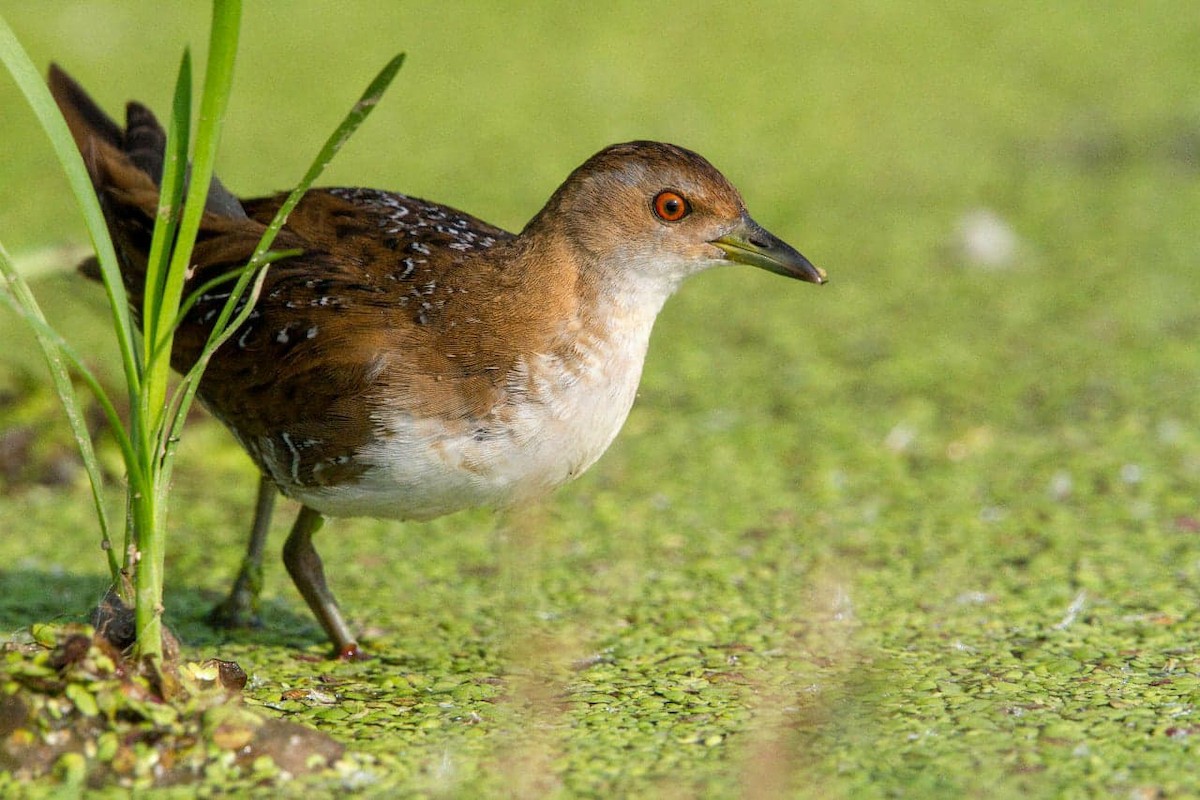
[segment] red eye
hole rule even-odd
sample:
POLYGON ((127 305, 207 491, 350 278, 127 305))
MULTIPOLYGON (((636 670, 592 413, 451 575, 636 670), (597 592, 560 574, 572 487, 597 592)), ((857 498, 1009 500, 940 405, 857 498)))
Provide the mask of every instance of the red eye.
POLYGON ((667 190, 660 193, 654 198, 653 205, 655 214, 665 222, 676 222, 681 220, 690 213, 690 206, 682 196, 675 192, 667 190))

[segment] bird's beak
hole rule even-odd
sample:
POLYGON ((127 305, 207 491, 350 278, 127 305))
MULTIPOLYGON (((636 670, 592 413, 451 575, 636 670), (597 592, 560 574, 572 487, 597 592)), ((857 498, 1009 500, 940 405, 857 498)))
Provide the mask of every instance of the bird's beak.
POLYGON ((739 225, 732 231, 710 242, 724 252, 726 260, 755 266, 780 275, 818 284, 826 282, 826 272, 815 266, 796 250, 762 227, 745 213, 739 225))

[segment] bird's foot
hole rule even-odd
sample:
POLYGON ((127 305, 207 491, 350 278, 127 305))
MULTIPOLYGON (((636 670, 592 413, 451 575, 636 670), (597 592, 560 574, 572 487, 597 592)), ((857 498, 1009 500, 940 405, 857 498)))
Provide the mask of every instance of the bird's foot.
POLYGON ((226 599, 214 607, 206 617, 206 622, 213 627, 225 629, 256 629, 262 627, 262 621, 256 609, 257 599, 248 591, 240 591, 235 589, 226 599))
POLYGON ((356 642, 349 642, 338 647, 336 653, 337 660, 349 662, 371 660, 372 656, 363 651, 356 642))

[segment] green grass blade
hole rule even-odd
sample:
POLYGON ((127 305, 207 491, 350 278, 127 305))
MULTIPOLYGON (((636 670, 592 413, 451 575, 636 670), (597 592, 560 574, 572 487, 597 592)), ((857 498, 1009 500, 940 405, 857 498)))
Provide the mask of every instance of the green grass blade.
POLYGON ((108 415, 111 411, 110 425, 114 420, 115 412, 106 394, 94 377, 77 359, 66 355, 64 344, 50 328, 30 288, 17 271, 4 247, 0 243, 0 272, 7 282, 0 292, 0 301, 24 318, 30 325, 41 348, 52 378, 52 382, 61 402, 79 450, 89 482, 101 535, 101 545, 106 554, 114 583, 118 580, 120 567, 113 549, 108 516, 103 497, 103 476, 87 427, 84 411, 70 378, 66 361, 70 360, 84 377, 108 415))
MULTIPOLYGON (((163 312, 165 286, 176 244, 176 236, 180 219, 187 172, 192 98, 192 73, 190 52, 185 48, 178 73, 164 151, 164 165, 143 293, 143 311, 144 389, 136 406, 142 424, 137 427, 142 436, 137 450, 146 472, 154 475, 160 450, 158 432, 164 413, 162 405, 169 374, 169 358, 158 358, 156 354, 171 351, 173 325, 165 335, 160 330, 160 318, 163 312)), ((126 541, 126 552, 133 552, 126 541)))
POLYGON ((159 326, 159 315, 174 241, 180 218, 187 164, 191 120, 192 88, 192 72, 190 51, 185 49, 179 69, 168 126, 158 208, 147 264, 143 305, 143 346, 147 372, 155 372, 150 356, 164 335, 159 326))
MULTIPOLYGON (((0 291, 0 301, 13 310, 38 334, 56 348, 57 352, 80 377, 96 398, 116 440, 125 464, 134 463, 133 444, 114 405, 97 377, 86 365, 81 356, 44 320, 39 310, 34 311, 23 304, 22 299, 7 287, 0 291)), ((145 477, 135 471, 131 471, 128 477, 133 490, 141 491, 145 484, 145 477)))
MULTIPOLYGON (((215 158, 231 88, 240 31, 241 0, 214 0, 205 78, 190 173, 181 216, 161 294, 156 297, 156 329, 145 333, 151 338, 150 353, 161 344, 170 352, 172 337, 161 333, 173 331, 214 171, 215 158)), ((167 451, 174 446, 160 435, 169 416, 168 395, 169 359, 163 358, 155 362, 146 376, 141 405, 148 411, 147 426, 150 431, 141 453, 148 459, 147 472, 151 477, 151 492, 134 498, 132 506, 140 556, 135 575, 135 625, 138 655, 156 664, 162 659, 162 609, 166 539, 164 523, 169 476, 167 451)))
POLYGON ((53 147, 79 205, 97 256, 109 304, 130 398, 137 396, 141 386, 132 322, 116 256, 100 206, 81 155, 44 81, 4 18, 0 14, 0 57, 39 121, 53 147))
MULTIPOLYGON (((164 333, 174 328, 194 244, 204 212, 208 192, 213 176, 216 153, 230 93, 239 37, 241 6, 240 0, 217 0, 213 5, 208 57, 190 174, 180 221, 161 295, 156 298, 156 329, 148 334, 152 349, 161 343, 164 333)), ((148 427, 156 431, 161 429, 169 379, 169 364, 160 361, 147 376, 146 408, 153 410, 154 416, 148 427)), ((156 453, 154 470, 161 454, 156 453)))

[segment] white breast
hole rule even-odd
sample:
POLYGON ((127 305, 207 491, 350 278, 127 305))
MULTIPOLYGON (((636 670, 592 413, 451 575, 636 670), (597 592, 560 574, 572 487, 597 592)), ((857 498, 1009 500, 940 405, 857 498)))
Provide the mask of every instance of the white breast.
POLYGON ((359 458, 372 466, 355 486, 339 486, 335 493, 316 488, 294 492, 297 498, 323 513, 335 516, 367 516, 401 519, 427 519, 471 507, 502 507, 541 495, 581 474, 601 456, 621 429, 635 398, 655 313, 647 314, 622 314, 613 319, 603 339, 579 337, 571 350, 558 355, 540 354, 525 359, 508 375, 509 395, 485 420, 460 421, 450 426, 439 420, 417 418, 402 410, 382 415, 378 421, 385 434, 359 458))

